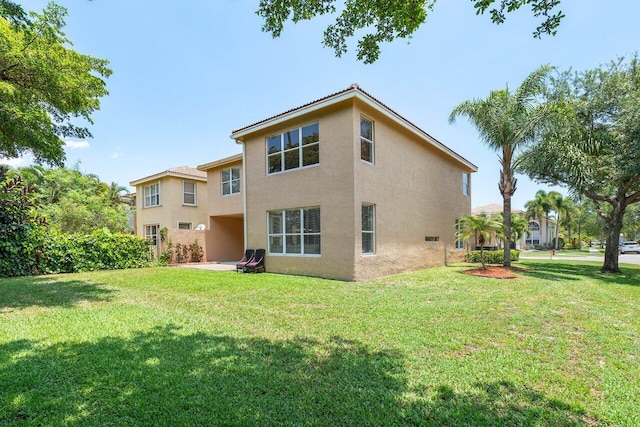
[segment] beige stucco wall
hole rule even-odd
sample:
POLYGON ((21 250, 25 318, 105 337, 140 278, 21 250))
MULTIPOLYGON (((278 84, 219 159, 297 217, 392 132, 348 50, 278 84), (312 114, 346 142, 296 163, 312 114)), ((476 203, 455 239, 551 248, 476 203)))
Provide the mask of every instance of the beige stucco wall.
POLYGON ((244 225, 242 217, 233 217, 218 216, 214 217, 210 217, 210 225, 206 236, 207 240, 207 248, 206 257, 207 261, 221 262, 228 261, 238 261, 242 258, 244 250, 244 225))
POLYGON ((471 212, 470 197, 462 194, 462 172, 471 172, 468 167, 441 153, 377 112, 357 102, 353 112, 353 141, 355 180, 355 205, 354 220, 357 231, 361 230, 361 203, 372 203, 376 205, 376 253, 372 255, 362 255, 360 231, 356 233, 355 256, 355 276, 358 281, 439 265, 463 260, 465 251, 454 249, 456 219, 471 212), (374 122, 374 165, 360 161, 359 128, 361 115, 374 122), (425 236, 437 236, 440 242, 425 242, 425 236))
POLYGON ((348 100, 321 111, 315 111, 245 137, 247 212, 247 245, 251 248, 268 248, 267 211, 280 209, 321 206, 321 256, 266 255, 266 270, 272 272, 308 275, 347 280, 363 280, 438 265, 463 260, 464 250, 454 250, 455 220, 471 211, 470 196, 462 195, 462 172, 472 172, 468 167, 439 152, 376 111, 357 101, 348 100), (320 165, 271 175, 266 175, 266 156, 265 137, 318 121, 320 132, 320 165), (376 254, 361 255, 361 206, 363 202, 376 204, 376 254), (375 131, 375 165, 360 161, 360 114, 374 121, 375 131), (425 242, 425 236, 439 236, 440 242, 425 242))
POLYGON ((237 215, 243 213, 242 186, 242 160, 238 161, 213 168, 207 170, 208 215, 212 216, 218 216, 237 215), (241 192, 237 194, 222 196, 221 171, 233 167, 241 167, 241 192))
POLYGON ((355 237, 353 218, 354 205, 353 186, 352 114, 348 103, 343 103, 323 112, 313 112, 262 132, 251 135, 245 142, 247 209, 247 244, 249 248, 268 248, 267 223, 267 212, 271 210, 320 206, 322 241, 321 256, 267 255, 265 262, 267 271, 294 274, 319 276, 350 280, 354 280, 353 269, 354 256, 353 245, 355 237), (320 165, 270 175, 266 175, 266 137, 319 121, 320 165))
POLYGON ((193 229, 200 224, 208 225, 207 204, 207 182, 187 179, 185 180, 196 182, 197 188, 196 206, 183 205, 183 189, 182 184, 185 179, 171 176, 166 176, 156 180, 148 181, 136 186, 136 234, 140 235, 144 235, 144 225, 151 224, 157 224, 168 229, 177 229, 178 222, 191 222, 193 229), (144 208, 144 187, 152 184, 160 180, 160 206, 144 208))

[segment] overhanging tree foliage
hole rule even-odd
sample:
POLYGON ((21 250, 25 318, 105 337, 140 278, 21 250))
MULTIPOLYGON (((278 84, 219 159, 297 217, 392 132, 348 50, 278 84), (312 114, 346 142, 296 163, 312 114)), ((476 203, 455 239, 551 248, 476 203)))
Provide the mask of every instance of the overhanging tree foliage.
POLYGON ((31 153, 36 162, 61 166, 65 157, 63 138, 86 138, 91 136, 87 127, 74 124, 74 120, 92 123, 91 114, 100 107, 99 99, 108 94, 104 79, 111 74, 107 61, 79 53, 69 48, 71 44, 62 30, 65 24, 66 9, 51 2, 40 14, 31 12, 28 16, 21 7, 12 1, 0 0, 0 156, 12 158, 31 153))
MULTIPOLYGON (((336 13, 341 9, 334 23, 325 29, 323 44, 335 51, 336 56, 341 57, 347 50, 347 40, 361 30, 368 31, 358 42, 357 53, 358 60, 368 63, 373 63, 379 58, 381 42, 390 42, 398 38, 408 38, 425 22, 429 13, 433 10, 436 0, 392 0, 382 1, 360 0, 345 0, 343 7, 338 7, 335 0, 260 0, 259 8, 256 13, 264 19, 263 31, 271 33, 273 37, 279 37, 286 22, 290 19, 295 23, 321 15, 336 13)), ((492 21, 497 24, 504 23, 507 14, 528 4, 535 18, 543 18, 541 22, 534 33, 535 38, 547 34, 555 35, 561 20, 564 16, 561 11, 554 10, 560 4, 560 0, 478 0, 471 0, 478 15, 489 11, 492 21)))
POLYGON ((597 212, 604 221, 607 247, 602 272, 618 273, 618 240, 627 208, 640 200, 640 64, 636 55, 629 61, 619 60, 592 70, 576 73, 569 71, 551 79, 548 90, 549 105, 553 113, 538 143, 524 154, 521 166, 530 177, 539 182, 565 186, 577 195, 581 195, 593 201, 597 212))

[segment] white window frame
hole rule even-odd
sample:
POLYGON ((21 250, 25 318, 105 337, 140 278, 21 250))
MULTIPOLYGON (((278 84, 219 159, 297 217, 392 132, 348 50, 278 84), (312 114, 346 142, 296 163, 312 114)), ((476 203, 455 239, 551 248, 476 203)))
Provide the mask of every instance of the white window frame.
POLYGON ((153 207, 160 206, 160 181, 156 182, 143 187, 143 208, 149 208, 153 207), (155 188, 156 191, 152 193, 151 190, 155 188), (147 190, 149 190, 149 194, 147 194, 147 190))
POLYGON ((267 216, 268 254, 274 256, 293 256, 320 257, 322 252, 321 225, 320 226, 320 231, 316 232, 309 232, 304 229, 305 219, 305 210, 318 209, 318 215, 322 214, 319 206, 312 206, 310 207, 276 210, 267 211, 267 216), (300 222, 299 231, 287 233, 286 220, 286 212, 299 211, 300 222), (320 237, 320 253, 305 253, 305 236, 316 236, 320 237), (287 237, 298 236, 300 240, 300 253, 295 253, 287 252, 287 237), (271 214, 280 215, 280 232, 272 232, 270 221, 271 214), (282 244, 282 252, 271 252, 272 247, 271 242, 273 237, 280 237, 282 244))
POLYGON ((237 167, 232 167, 221 170, 221 196, 230 196, 239 194, 241 190, 240 179, 241 173, 240 166, 235 166, 237 167), (236 179, 233 178, 233 170, 238 170, 238 175, 237 173, 238 178, 236 179), (234 191, 233 184, 234 182, 238 182, 237 191, 234 191), (225 183, 229 185, 229 192, 225 194, 225 183), (228 171, 229 179, 227 180, 224 179, 224 173, 228 171))
POLYGON ((470 174, 468 173, 462 173, 462 194, 465 196, 470 196, 470 174))
POLYGON ((319 122, 314 122, 305 125, 282 132, 282 133, 270 136, 265 139, 266 163, 266 175, 274 175, 287 172, 319 166, 320 162, 320 155, 319 151, 320 135, 319 122), (303 144, 303 138, 302 131, 303 129, 314 125, 318 127, 318 140, 308 144, 303 144), (313 147, 314 146, 318 146, 318 162, 308 165, 303 165, 304 158, 303 153, 305 148, 313 147), (298 167, 286 169, 285 154, 293 151, 298 150, 298 167), (298 146, 290 149, 285 148, 285 135, 290 132, 293 132, 298 131, 298 146), (272 172, 270 170, 270 158, 280 155, 280 170, 272 172), (270 140, 279 138, 280 138, 280 148, 277 152, 269 153, 269 146, 270 140))
POLYGON ((192 230, 193 228, 192 222, 180 221, 178 221, 176 227, 177 225, 177 229, 184 230, 192 230), (188 228, 182 228, 179 226, 187 224, 188 226, 188 228))
POLYGON ((370 164, 374 164, 375 160, 375 142, 374 144, 375 136, 375 126, 374 121, 363 116, 360 116, 360 149, 361 161, 370 164), (371 123, 371 140, 362 134, 362 122, 363 120, 371 123), (363 154, 362 147, 363 143, 370 145, 370 149, 371 159, 369 160, 363 158, 363 154))
POLYGON ((144 235, 145 239, 149 239, 151 242, 151 244, 154 248, 157 247, 159 235, 160 235, 160 226, 159 222, 154 224, 144 224, 143 227, 144 235), (155 233, 150 232, 155 229, 155 233))
POLYGON ((459 234, 462 229, 462 222, 460 219, 456 219, 455 222, 455 232, 454 249, 459 250, 464 249, 465 243, 464 239, 462 239, 459 235, 459 234))
POLYGON ((183 205, 188 206, 197 206, 197 183, 196 181, 188 180, 183 180, 183 186, 182 184, 183 193, 182 191, 183 201, 183 205), (185 196, 187 195, 193 195, 193 203, 189 203, 185 202, 185 196), (185 186, 186 188, 186 184, 193 184, 193 192, 187 192, 185 186))
POLYGON ((361 219, 363 218, 365 213, 364 210, 366 208, 372 208, 372 217, 373 217, 371 222, 372 226, 372 230, 365 230, 365 221, 361 220, 361 230, 362 233, 361 238, 361 247, 362 255, 375 255, 376 251, 376 238, 375 234, 376 228, 376 205, 371 203, 362 203, 361 210, 361 219), (372 235, 372 240, 371 244, 372 250, 365 252, 364 244, 363 243, 365 239, 365 235, 372 235))

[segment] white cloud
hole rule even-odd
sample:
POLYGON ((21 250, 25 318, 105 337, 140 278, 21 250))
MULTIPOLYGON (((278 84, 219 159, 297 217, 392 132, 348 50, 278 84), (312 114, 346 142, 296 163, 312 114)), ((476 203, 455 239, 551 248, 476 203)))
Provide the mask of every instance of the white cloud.
POLYGON ((116 159, 122 156, 121 155, 121 154, 117 152, 115 153, 114 153, 110 156, 112 159, 116 159))
POLYGON ((65 146, 66 148, 77 149, 82 149, 87 148, 91 145, 86 141, 85 140, 79 141, 75 141, 67 140, 69 141, 65 141, 65 146))
POLYGON ((30 159, 24 158, 23 157, 6 159, 6 158, 0 156, 0 164, 3 164, 8 165, 12 167, 19 167, 24 166, 30 163, 30 159))

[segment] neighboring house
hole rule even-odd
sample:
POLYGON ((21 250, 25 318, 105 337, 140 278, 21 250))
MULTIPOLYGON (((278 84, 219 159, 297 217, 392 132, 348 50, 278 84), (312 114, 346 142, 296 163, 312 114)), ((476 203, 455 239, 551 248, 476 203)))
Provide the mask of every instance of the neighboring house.
POLYGON ((204 229, 199 233, 185 232, 187 230, 203 229, 208 223, 207 206, 207 173, 192 167, 184 166, 168 169, 156 174, 131 181, 129 184, 136 187, 136 196, 135 233, 151 240, 155 248, 159 248, 160 230, 166 226, 168 239, 172 239, 172 243, 191 244, 200 235, 199 245, 205 247, 204 237, 205 233, 204 229))
POLYGON ((464 259, 464 242, 456 241, 456 225, 460 217, 471 212, 471 173, 478 171, 476 166, 358 87, 353 85, 344 90, 234 131, 230 136, 243 146, 243 158, 234 157, 199 166, 208 173, 209 212, 208 260, 225 260, 228 253, 215 254, 227 247, 237 260, 241 255, 240 247, 266 248, 266 271, 351 280, 362 280, 439 265, 464 259), (234 185, 233 167, 239 167, 239 193, 224 194, 225 184, 234 185), (219 249, 211 250, 209 242, 217 240, 219 249))
MULTIPOLYGON (((516 249, 531 249, 545 246, 553 240, 554 236, 554 228, 555 224, 553 220, 546 221, 544 218, 543 220, 530 218, 528 221, 528 233, 516 242, 516 249)), ((489 204, 491 205, 482 206, 472 209, 472 215, 479 215, 483 213, 491 215, 501 215, 503 211, 503 206, 498 204, 489 204)), ((502 242, 492 236, 489 242, 485 243, 485 246, 503 246, 502 242)), ((512 213, 520 216, 526 219, 526 214, 523 210, 512 209, 512 213)), ((472 246, 478 244, 472 241, 472 246)))

